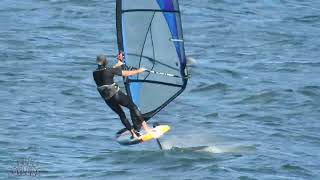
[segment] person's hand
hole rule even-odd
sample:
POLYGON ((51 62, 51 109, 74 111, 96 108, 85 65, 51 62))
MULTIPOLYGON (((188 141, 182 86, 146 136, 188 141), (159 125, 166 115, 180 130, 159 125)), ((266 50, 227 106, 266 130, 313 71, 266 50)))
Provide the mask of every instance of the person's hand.
POLYGON ((121 62, 123 62, 124 56, 123 57, 123 52, 119 52, 119 54, 117 56, 117 60, 121 62))
POLYGON ((138 69, 142 72, 146 71, 147 69, 143 67, 141 67, 138 69))

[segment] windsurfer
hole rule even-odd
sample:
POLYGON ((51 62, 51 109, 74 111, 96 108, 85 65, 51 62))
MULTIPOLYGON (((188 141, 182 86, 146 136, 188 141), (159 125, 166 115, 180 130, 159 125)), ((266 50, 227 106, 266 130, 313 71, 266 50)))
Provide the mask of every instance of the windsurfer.
POLYGON ((133 124, 138 123, 138 125, 142 127, 147 133, 152 133, 152 129, 148 126, 146 122, 143 118, 141 113, 137 107, 133 102, 127 95, 123 93, 114 81, 114 75, 127 77, 128 76, 135 75, 145 71, 146 69, 142 68, 135 70, 122 70, 121 66, 123 65, 123 60, 124 58, 122 52, 120 52, 117 57, 118 62, 111 68, 107 67, 107 63, 108 63, 107 59, 105 55, 101 55, 97 56, 96 62, 98 66, 96 70, 92 73, 97 86, 98 91, 107 104, 113 111, 117 113, 121 121, 125 128, 131 132, 133 138, 138 138, 138 134, 132 126, 126 117, 125 113, 121 107, 123 106, 129 109, 137 118, 138 122, 133 122, 133 124))

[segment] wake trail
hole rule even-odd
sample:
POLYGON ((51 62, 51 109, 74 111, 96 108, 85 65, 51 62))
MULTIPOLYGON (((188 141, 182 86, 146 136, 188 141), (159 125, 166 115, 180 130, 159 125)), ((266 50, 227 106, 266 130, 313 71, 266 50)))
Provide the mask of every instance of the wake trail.
POLYGON ((219 138, 213 137, 209 135, 205 135, 197 134, 198 135, 178 136, 171 136, 161 141, 163 149, 164 150, 172 150, 177 149, 191 151, 195 152, 212 153, 239 153, 252 152, 256 151, 256 147, 253 145, 247 143, 235 142, 233 141, 235 140, 229 140, 226 138, 219 138))

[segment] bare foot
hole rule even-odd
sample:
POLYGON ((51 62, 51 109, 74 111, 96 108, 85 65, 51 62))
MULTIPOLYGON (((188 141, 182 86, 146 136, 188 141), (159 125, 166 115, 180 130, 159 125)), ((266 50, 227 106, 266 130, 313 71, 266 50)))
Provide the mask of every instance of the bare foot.
POLYGON ((148 133, 153 133, 153 129, 149 127, 145 121, 143 121, 142 126, 144 130, 148 133))
POLYGON ((139 138, 134 131, 134 130, 129 131, 131 132, 133 138, 138 139, 139 139, 139 138))

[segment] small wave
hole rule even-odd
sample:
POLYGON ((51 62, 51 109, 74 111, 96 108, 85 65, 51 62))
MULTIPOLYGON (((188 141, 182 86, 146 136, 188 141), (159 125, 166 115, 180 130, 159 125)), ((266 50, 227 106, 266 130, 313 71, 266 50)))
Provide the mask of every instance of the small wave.
POLYGON ((300 61, 292 61, 288 62, 280 63, 283 67, 292 68, 299 68, 303 66, 319 67, 320 65, 320 63, 318 62, 301 61, 300 61))
POLYGON ((306 96, 311 97, 320 97, 320 86, 306 86, 302 87, 302 88, 298 90, 298 92, 306 96))
POLYGON ((305 169, 299 166, 294 165, 290 164, 286 164, 282 166, 283 169, 290 170, 305 170, 305 169))
POLYGON ((307 169, 297 165, 291 164, 285 164, 281 166, 282 169, 289 172, 294 173, 300 172, 299 173, 299 174, 303 174, 307 176, 311 176, 311 172, 307 169))
POLYGON ((240 118, 245 119, 250 119, 255 118, 257 117, 251 114, 246 113, 242 113, 234 116, 233 117, 233 118, 240 119, 240 118))
POLYGON ((281 68, 275 71, 278 72, 282 72, 295 73, 299 72, 299 70, 298 69, 288 68, 281 68))
POLYGON ((215 118, 219 117, 219 113, 216 112, 214 113, 207 114, 203 117, 210 118, 215 118))
POLYGON ((278 100, 275 98, 280 96, 280 94, 279 93, 272 91, 264 91, 262 92, 257 94, 251 95, 250 96, 243 99, 235 103, 236 104, 255 104, 257 103, 262 104, 266 104, 271 103, 278 100))
POLYGON ((74 87, 72 88, 64 89, 59 92, 62 94, 68 96, 80 95, 82 90, 83 89, 81 89, 78 87, 74 87))
POLYGON ((100 154, 96 155, 92 157, 90 157, 86 160, 84 161, 88 163, 89 162, 93 162, 102 161, 106 159, 108 159, 108 155, 104 154, 100 154))
POLYGON ((316 15, 306 15, 308 16, 296 17, 292 17, 288 20, 296 21, 294 22, 307 23, 313 23, 320 22, 320 16, 316 15))
POLYGON ((227 85, 223 83, 217 83, 213 84, 209 84, 211 85, 205 84, 198 86, 200 87, 194 88, 190 91, 192 92, 201 92, 208 91, 217 90, 222 91, 224 92, 228 90, 228 85, 227 85))
POLYGON ((226 69, 222 69, 224 70, 220 70, 218 71, 224 74, 229 75, 234 78, 238 79, 242 77, 241 76, 240 73, 237 72, 232 70, 226 69))
POLYGON ((41 27, 41 29, 54 31, 55 30, 60 30, 69 31, 73 31, 78 30, 77 28, 65 25, 54 25, 50 26, 45 26, 41 27))

